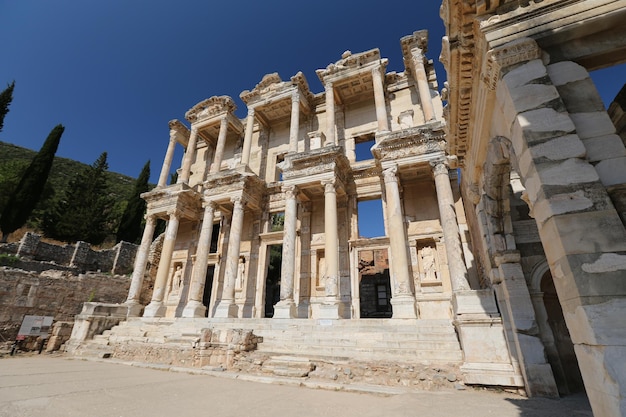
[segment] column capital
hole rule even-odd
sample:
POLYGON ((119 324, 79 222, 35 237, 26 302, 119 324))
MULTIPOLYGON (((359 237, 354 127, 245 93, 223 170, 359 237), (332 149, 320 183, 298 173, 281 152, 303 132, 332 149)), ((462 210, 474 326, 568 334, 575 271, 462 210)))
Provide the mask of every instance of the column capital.
POLYGON ((285 197, 289 199, 293 199, 298 197, 299 191, 296 185, 283 185, 282 188, 282 192, 285 193, 285 197))
POLYGON ((382 73, 383 67, 382 65, 377 65, 371 69, 371 72, 372 76, 378 76, 382 81, 383 71, 382 73))
POLYGON ((248 117, 254 117, 255 113, 255 107, 248 107, 247 111, 248 117))
POLYGON ((208 209, 215 210, 217 206, 216 202, 212 200, 204 200, 202 204, 203 208, 208 209))
POLYGON ((300 92, 298 90, 294 90, 291 94, 292 103, 297 102, 299 102, 300 98, 300 92))
POLYGON ((428 161, 431 166, 433 173, 435 176, 443 174, 448 175, 449 166, 448 162, 444 159, 440 159, 438 160, 428 161))
POLYGON ((197 126, 193 125, 192 125, 190 130, 192 135, 197 135, 198 131, 199 130, 197 126))
POLYGON ((332 91, 333 87, 333 82, 331 81, 325 81, 324 84, 325 91, 328 92, 329 90, 332 91))
POLYGON ((224 114, 221 118, 220 116, 220 121, 221 127, 227 124, 228 120, 228 114, 224 114))
POLYGON ((239 206, 241 207, 245 206, 246 202, 247 202, 245 197, 243 196, 234 196, 230 198, 231 204, 232 202, 235 206, 239 206))
POLYGON ((180 213, 178 209, 171 209, 167 211, 167 213, 168 217, 173 218, 171 217, 176 217, 176 218, 180 216, 180 213))
POLYGON ((385 183, 398 182, 398 178, 397 174, 398 170, 398 166, 394 165, 384 170, 383 173, 384 181, 385 183))
POLYGON ((334 193, 336 192, 337 182, 335 178, 333 178, 329 179, 321 180, 321 184, 325 187, 325 194, 330 193, 334 193))

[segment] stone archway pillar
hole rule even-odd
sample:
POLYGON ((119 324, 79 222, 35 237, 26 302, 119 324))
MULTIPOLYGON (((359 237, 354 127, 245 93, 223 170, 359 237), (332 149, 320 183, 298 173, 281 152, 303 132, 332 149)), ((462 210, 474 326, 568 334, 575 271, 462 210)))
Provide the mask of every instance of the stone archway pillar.
POLYGON ((144 311, 144 317, 163 317, 165 313, 166 308, 163 301, 170 271, 171 258, 173 254, 180 219, 179 218, 180 214, 174 211, 170 213, 164 239, 159 263, 151 302, 146 307, 144 311))
POLYGON ((140 315, 142 307, 140 303, 140 297, 144 278, 145 270, 147 265, 149 253, 156 225, 156 218, 152 215, 148 215, 146 218, 146 222, 143 233, 141 243, 136 255, 132 277, 126 304, 128 307, 128 317, 137 317, 140 315))
POLYGON ((207 269, 207 263, 212 235, 213 227, 213 219, 215 207, 215 202, 209 201, 205 203, 203 220, 198 245, 192 276, 190 287, 189 300, 182 313, 182 317, 204 317, 206 312, 206 306, 202 305, 207 269))
POLYGON ((297 190, 294 185, 282 186, 285 193, 285 214, 283 244, 281 266, 280 301, 275 305, 273 318, 294 318, 297 316, 296 307, 294 300, 294 287, 296 264, 296 245, 297 211, 297 190))

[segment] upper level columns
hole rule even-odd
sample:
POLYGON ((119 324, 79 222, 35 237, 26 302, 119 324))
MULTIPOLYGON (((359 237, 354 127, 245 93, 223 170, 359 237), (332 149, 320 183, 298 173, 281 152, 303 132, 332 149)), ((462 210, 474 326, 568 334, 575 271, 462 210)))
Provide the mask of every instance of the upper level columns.
POLYGON ((299 125, 300 103, 300 95, 297 91, 291 94, 291 121, 290 125, 289 148, 289 152, 293 153, 297 152, 299 125))
POLYGON ((333 86, 332 82, 329 81, 325 83, 326 124, 326 139, 325 146, 331 145, 331 146, 336 144, 335 133, 335 103, 333 86))
POLYGON ((170 130, 170 138, 168 146, 162 167, 157 185, 159 187, 163 187, 167 185, 167 180, 169 175, 174 154, 177 141, 177 137, 178 133, 174 130, 170 130))
POLYGON ((146 267, 148 260, 148 256, 154 233, 156 224, 156 218, 152 215, 148 215, 146 218, 146 222, 142 237, 141 243, 136 255, 132 277, 128 295, 126 303, 129 307, 128 316, 139 316, 141 308, 140 301, 140 296, 146 267))
POLYGON ((378 131, 381 132, 389 130, 386 106, 384 93, 383 74, 380 73, 383 69, 382 66, 377 66, 371 70, 373 84, 376 114, 378 125, 378 131))
POLYGON ((397 174, 397 165, 383 170, 385 188, 386 204, 386 212, 388 223, 390 245, 392 297, 393 314, 393 318, 417 318, 414 295, 411 284, 411 277, 409 273, 409 265, 407 251, 407 243, 400 191, 397 174))
POLYGON ((431 121, 435 118, 435 114, 429 87, 428 80, 424 64, 424 55, 422 49, 418 48, 413 48, 411 51, 411 58, 415 80, 416 80, 425 122, 431 121))
POLYGON ((246 126, 242 152, 241 163, 244 165, 248 165, 249 163, 251 149, 253 128, 254 124, 255 116, 255 109, 252 107, 248 107, 248 114, 246 122, 246 126))
POLYGON ((169 219, 166 230, 156 277, 151 302, 145 309, 144 313, 144 317, 162 317, 165 313, 166 308, 163 301, 168 278, 170 274, 170 268, 171 258, 173 253, 179 225, 180 218, 180 214, 175 210, 169 213, 169 219))
POLYGON ((284 224, 283 247, 281 265, 280 302, 275 306, 273 318, 296 318, 296 308, 294 300, 294 289, 296 257, 297 208, 297 191, 296 186, 292 185, 283 186, 283 190, 285 194, 285 213, 284 224))
POLYGON ((192 126, 191 130, 191 134, 189 140, 186 150, 184 158, 180 176, 178 179, 177 183, 188 183, 190 175, 191 166, 195 158, 198 133, 198 128, 192 126))
POLYGON ((443 160, 430 162, 433 170, 438 203, 450 276, 452 289, 454 292, 468 290, 470 289, 467 279, 467 270, 462 255, 463 254, 454 205, 454 199, 450 182, 447 163, 443 160))
POLYGON ((221 164, 223 157, 226 140, 228 125, 228 118, 226 114, 220 121, 220 128, 214 156, 214 159, 210 169, 211 175, 220 171, 221 164))
POLYGON ((193 269, 188 302, 184 309, 182 317, 205 317, 206 308, 202 303, 204 292, 207 268, 207 263, 212 235, 213 227, 213 220, 215 208, 215 203, 211 201, 205 203, 203 220, 196 253, 196 257, 193 269))
POLYGON ((235 303, 235 287, 237 275, 240 251, 241 236, 244 217, 244 209, 245 203, 242 196, 231 197, 233 205, 233 211, 230 229, 225 270, 222 298, 216 310, 214 317, 228 318, 237 317, 237 307, 235 303))

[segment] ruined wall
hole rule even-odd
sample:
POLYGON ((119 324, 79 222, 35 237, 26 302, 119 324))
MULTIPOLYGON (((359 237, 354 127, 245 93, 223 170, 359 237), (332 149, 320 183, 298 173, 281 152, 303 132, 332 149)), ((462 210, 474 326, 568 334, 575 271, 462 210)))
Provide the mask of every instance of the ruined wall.
POLYGON ((47 270, 40 273, 5 267, 0 267, 0 336, 7 340, 14 340, 24 315, 42 315, 53 316, 55 321, 73 321, 74 316, 80 312, 84 302, 91 301, 97 302, 118 303, 125 301, 130 283, 130 278, 126 276, 112 275, 97 273, 90 273, 75 275, 68 271, 47 270))

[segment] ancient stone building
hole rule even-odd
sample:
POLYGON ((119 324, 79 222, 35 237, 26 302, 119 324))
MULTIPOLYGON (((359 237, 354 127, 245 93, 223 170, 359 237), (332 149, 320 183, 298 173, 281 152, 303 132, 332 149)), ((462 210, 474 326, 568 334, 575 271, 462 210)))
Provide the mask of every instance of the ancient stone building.
MULTIPOLYGON (((465 383, 517 387, 532 395, 558 396, 586 389, 596 416, 626 415, 626 300, 626 230, 623 223, 626 204, 626 151, 587 72, 626 60, 626 2, 602 0, 583 2, 548 0, 531 2, 445 0, 440 11, 446 28, 441 57, 449 77, 441 99, 432 63, 426 56, 426 32, 420 31, 401 39, 405 71, 386 73, 387 60, 376 50, 346 54, 317 73, 325 91, 313 93, 301 72, 286 80, 269 73, 251 90, 239 94, 249 113, 242 121, 236 116, 234 99, 216 95, 193 106, 185 115, 190 127, 179 121, 170 121, 170 142, 157 187, 143 196, 148 203, 147 221, 123 315, 115 306, 122 323, 97 342, 126 357, 149 343, 197 346, 204 330, 247 329, 263 339, 256 349, 293 355, 342 356, 360 360, 457 363, 465 383), (139 300, 157 217, 168 221, 150 303, 144 306, 139 300), (176 146, 186 149, 176 184, 166 185, 176 146), (365 221, 383 223, 381 236, 364 236, 359 227, 365 221), (364 211, 370 202, 382 208, 380 221, 364 211)), ((81 344, 81 334, 75 335, 74 347, 81 344)))

